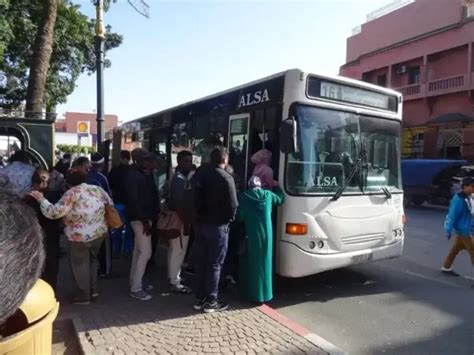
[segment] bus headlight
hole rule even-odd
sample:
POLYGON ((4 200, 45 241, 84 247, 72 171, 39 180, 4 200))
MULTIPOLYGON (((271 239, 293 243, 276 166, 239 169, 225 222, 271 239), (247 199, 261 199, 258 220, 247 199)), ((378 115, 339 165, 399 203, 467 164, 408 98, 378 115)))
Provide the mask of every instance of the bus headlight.
POLYGON ((309 248, 312 249, 314 249, 316 247, 316 243, 313 241, 312 240, 309 244, 309 248))
POLYGON ((319 242, 318 240, 318 248, 322 249, 324 246, 324 242, 320 240, 319 242))

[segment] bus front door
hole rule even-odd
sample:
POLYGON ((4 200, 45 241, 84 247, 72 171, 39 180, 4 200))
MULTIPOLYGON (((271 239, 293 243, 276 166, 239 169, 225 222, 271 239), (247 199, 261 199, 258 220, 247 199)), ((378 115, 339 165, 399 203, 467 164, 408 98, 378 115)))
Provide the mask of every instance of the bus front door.
POLYGON ((159 191, 164 186, 167 180, 170 167, 168 164, 169 158, 169 150, 170 152, 168 139, 169 135, 169 129, 158 129, 160 130, 153 131, 150 135, 150 146, 149 150, 156 156, 160 158, 160 165, 155 172, 155 182, 159 191))
POLYGON ((241 191, 245 189, 248 176, 248 170, 247 172, 248 162, 249 127, 250 115, 251 114, 246 113, 229 116, 229 137, 228 141, 229 159, 229 165, 234 169, 234 176, 237 188, 241 191))

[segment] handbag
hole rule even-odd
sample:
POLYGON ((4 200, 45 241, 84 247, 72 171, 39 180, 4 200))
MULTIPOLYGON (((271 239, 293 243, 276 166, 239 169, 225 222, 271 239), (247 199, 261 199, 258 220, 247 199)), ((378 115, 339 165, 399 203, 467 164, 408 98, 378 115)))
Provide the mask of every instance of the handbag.
POLYGON ((114 206, 106 203, 105 208, 105 219, 106 223, 109 228, 116 229, 121 228, 124 224, 118 212, 114 206))
POLYGON ((157 229, 160 237, 162 237, 165 239, 174 239, 180 237, 182 228, 182 223, 177 213, 173 211, 162 211, 159 215, 157 225, 157 229))

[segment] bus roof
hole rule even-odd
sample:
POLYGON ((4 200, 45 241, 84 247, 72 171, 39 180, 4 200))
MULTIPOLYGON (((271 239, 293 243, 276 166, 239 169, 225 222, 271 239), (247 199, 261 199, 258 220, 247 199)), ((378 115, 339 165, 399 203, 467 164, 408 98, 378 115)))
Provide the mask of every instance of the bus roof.
POLYGON ((234 91, 240 90, 253 85, 280 77, 285 76, 287 72, 295 71, 301 73, 310 74, 319 77, 347 83, 381 92, 384 93, 401 97, 401 94, 391 89, 385 88, 369 83, 336 75, 335 76, 327 75, 322 75, 312 72, 307 72, 297 68, 290 69, 265 77, 219 92, 197 99, 186 102, 145 116, 125 122, 124 125, 133 122, 135 122, 161 115, 187 106, 218 97, 234 91))

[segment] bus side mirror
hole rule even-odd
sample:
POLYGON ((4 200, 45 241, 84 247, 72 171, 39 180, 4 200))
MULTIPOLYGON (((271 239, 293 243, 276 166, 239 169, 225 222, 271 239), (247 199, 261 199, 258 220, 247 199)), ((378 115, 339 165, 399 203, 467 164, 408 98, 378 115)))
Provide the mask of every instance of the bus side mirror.
POLYGON ((283 121, 280 128, 280 149, 282 153, 288 154, 297 152, 297 123, 295 118, 291 117, 283 121))

